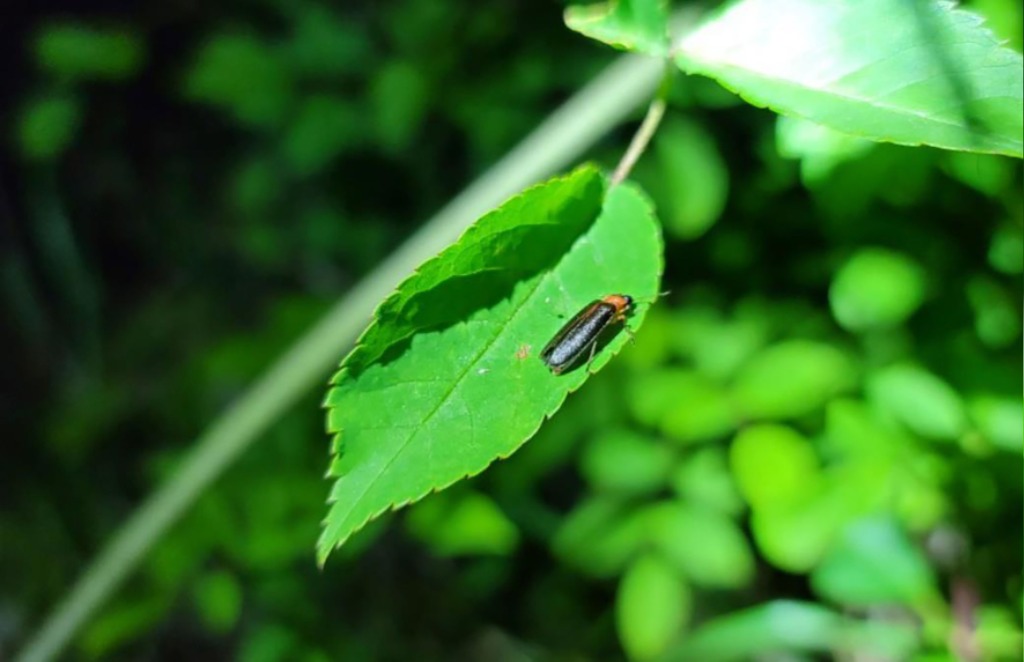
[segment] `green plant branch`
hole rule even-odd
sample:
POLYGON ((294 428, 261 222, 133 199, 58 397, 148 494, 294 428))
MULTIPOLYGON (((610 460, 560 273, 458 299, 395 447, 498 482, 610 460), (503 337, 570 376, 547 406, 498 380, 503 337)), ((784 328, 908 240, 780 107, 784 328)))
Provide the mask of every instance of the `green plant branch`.
POLYGON ((671 88, 674 70, 671 61, 667 61, 657 94, 650 104, 643 120, 611 177, 609 185, 614 186, 619 184, 626 179, 645 150, 656 131, 664 115, 667 105, 668 94, 671 88))
POLYGON ((319 386, 367 323, 376 305, 418 265, 457 238, 473 221, 512 194, 577 160, 588 147, 620 122, 653 91, 661 75, 661 62, 638 56, 623 56, 560 108, 493 167, 444 207, 402 246, 340 299, 324 318, 293 344, 246 392, 201 434, 173 476, 148 497, 118 530, 16 658, 24 662, 48 661, 59 655, 82 627, 140 563, 144 556, 216 478, 274 422, 311 388, 319 386))

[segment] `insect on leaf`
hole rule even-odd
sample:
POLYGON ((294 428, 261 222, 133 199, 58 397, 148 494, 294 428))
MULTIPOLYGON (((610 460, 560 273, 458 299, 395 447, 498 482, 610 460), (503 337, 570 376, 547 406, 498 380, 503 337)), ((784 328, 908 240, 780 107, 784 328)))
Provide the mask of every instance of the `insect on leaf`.
POLYGON ((606 189, 605 177, 593 167, 586 167, 523 192, 479 220, 453 245, 425 264, 384 301, 356 348, 343 362, 326 397, 328 429, 334 436, 329 476, 336 479, 318 548, 319 562, 371 519, 477 473, 515 451, 589 374, 601 368, 628 339, 622 328, 608 332, 593 361, 555 376, 537 356, 546 342, 580 307, 608 293, 626 293, 641 301, 624 325, 636 329, 656 295, 662 269, 661 236, 648 201, 632 184, 606 189))

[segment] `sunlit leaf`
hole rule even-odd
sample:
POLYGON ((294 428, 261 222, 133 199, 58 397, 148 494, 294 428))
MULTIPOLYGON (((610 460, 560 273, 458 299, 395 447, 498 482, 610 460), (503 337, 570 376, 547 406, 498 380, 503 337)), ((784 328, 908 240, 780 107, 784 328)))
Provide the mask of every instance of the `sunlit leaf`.
POLYGON ((952 3, 892 0, 738 0, 681 40, 676 61, 684 71, 711 76, 754 104, 810 120, 863 138, 912 145, 925 144, 950 149, 1005 154, 1020 157, 1024 152, 1024 82, 1020 74, 1024 62, 1020 54, 1002 46, 977 15, 955 8, 952 3))
POLYGON ((608 2, 586 5, 572 5, 565 11, 565 23, 569 28, 589 37, 623 50, 636 51, 658 56, 666 54, 668 43, 666 4, 664 0, 609 0, 608 2))
POLYGON ((399 507, 485 469, 491 462, 513 453, 589 374, 600 369, 629 339, 619 325, 590 363, 556 376, 539 359, 540 350, 570 316, 598 297, 615 292, 633 295, 639 303, 625 324, 635 329, 657 292, 661 269, 660 238, 649 204, 633 186, 617 186, 604 195, 604 179, 594 168, 585 167, 518 195, 476 223, 459 241, 423 265, 380 306, 373 322, 342 366, 327 397, 328 428, 335 436, 330 475, 337 479, 330 495, 331 505, 318 546, 320 561, 354 531, 389 508, 399 507))

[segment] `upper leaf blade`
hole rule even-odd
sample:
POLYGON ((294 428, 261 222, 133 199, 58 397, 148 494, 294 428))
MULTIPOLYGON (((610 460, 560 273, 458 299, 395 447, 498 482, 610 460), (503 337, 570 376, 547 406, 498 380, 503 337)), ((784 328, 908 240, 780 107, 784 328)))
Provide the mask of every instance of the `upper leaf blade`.
MULTIPOLYGON (((330 476, 337 478, 329 499, 332 503, 317 550, 320 561, 370 519, 483 470, 488 464, 515 451, 592 371, 599 369, 626 340, 625 333, 613 334, 589 367, 554 376, 538 357, 540 349, 567 319, 589 302, 608 293, 623 293, 650 302, 657 295, 661 269, 661 238, 648 202, 631 186, 617 186, 604 195, 604 178, 594 168, 583 168, 570 175, 529 190, 478 221, 458 242, 424 265, 384 302, 357 348, 345 360, 327 397, 329 431, 336 434, 330 476)), ((625 325, 636 329, 648 305, 641 303, 625 325)))
POLYGON ((622 50, 639 52, 661 57, 668 52, 668 16, 665 0, 612 0, 604 3, 585 5, 572 5, 565 10, 565 22, 567 27, 584 35, 622 50))
POLYGON ((818 122, 838 130, 878 141, 1017 156, 1024 156, 1024 62, 1020 54, 1002 46, 977 16, 944 2, 889 0, 740 0, 684 38, 679 45, 677 63, 684 71, 711 76, 754 104, 818 122))

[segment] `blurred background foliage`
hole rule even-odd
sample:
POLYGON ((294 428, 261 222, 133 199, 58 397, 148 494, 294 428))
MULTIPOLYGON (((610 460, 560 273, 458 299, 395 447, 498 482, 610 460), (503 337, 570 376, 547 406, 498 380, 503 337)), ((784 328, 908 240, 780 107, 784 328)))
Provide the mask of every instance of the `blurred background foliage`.
MULTIPOLYGON (((312 558, 328 485, 322 477, 328 447, 317 393, 311 393, 209 491, 76 641, 73 658, 294 660, 525 659, 651 659, 667 652, 682 659, 744 659, 769 652, 881 659, 1015 659, 1021 650, 1022 484, 1021 316, 1024 224, 1020 161, 870 143, 747 106, 708 80, 678 77, 668 117, 634 175, 656 201, 668 238, 665 296, 625 354, 577 393, 522 451, 478 477, 364 529, 319 572, 312 558)), ((40 3, 11 13, 2 26, 5 150, 0 198, 3 370, 3 460, 0 471, 0 657, 15 652, 136 504, 172 472, 190 442, 275 356, 427 217, 597 73, 615 54, 563 29, 558 2, 399 0, 391 3, 253 0, 222 3, 40 3)), ((967 2, 1020 51, 1021 7, 1011 0, 967 2)), ((624 149, 630 126, 593 148, 591 156, 610 168, 624 149)))

